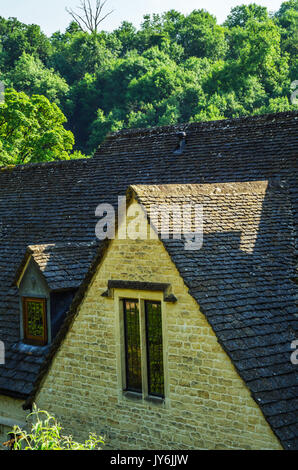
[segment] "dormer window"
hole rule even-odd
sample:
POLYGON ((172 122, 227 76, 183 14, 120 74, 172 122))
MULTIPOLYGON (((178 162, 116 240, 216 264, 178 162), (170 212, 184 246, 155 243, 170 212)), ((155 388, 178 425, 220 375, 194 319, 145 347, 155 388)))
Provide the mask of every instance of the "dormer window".
POLYGON ((79 286, 84 278, 94 256, 96 248, 94 244, 77 243, 73 245, 68 243, 57 245, 36 245, 28 246, 21 263, 16 273, 14 283, 18 289, 20 310, 20 342, 38 347, 45 347, 52 343, 59 331, 79 286))
POLYGON ((46 303, 46 299, 32 298, 23 297, 23 322, 24 342, 35 345, 42 345, 42 346, 47 344, 47 326, 46 303))

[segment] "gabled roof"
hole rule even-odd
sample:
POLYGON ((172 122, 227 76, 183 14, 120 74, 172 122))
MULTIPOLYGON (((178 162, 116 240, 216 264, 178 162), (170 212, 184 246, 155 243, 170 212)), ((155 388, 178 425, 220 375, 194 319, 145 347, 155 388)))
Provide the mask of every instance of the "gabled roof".
POLYGON ((95 255, 97 245, 94 241, 89 243, 77 243, 34 245, 28 246, 24 257, 18 269, 14 282, 18 287, 22 279, 29 259, 34 260, 45 280, 48 286, 50 291, 54 291, 79 288, 86 274, 95 255))
MULTIPOLYGON (((195 300, 213 328, 220 343, 228 354, 276 434, 287 448, 293 448, 297 445, 298 397, 297 367, 290 362, 291 344, 297 337, 297 286, 292 280, 295 269, 294 247, 295 241, 292 222, 292 210, 287 187, 261 182, 219 183, 200 185, 132 186, 137 200, 145 207, 150 221, 156 227, 154 213, 156 205, 182 207, 186 204, 203 205, 204 223, 204 240, 201 250, 186 251, 183 238, 179 240, 171 238, 163 240, 165 246, 195 300)), ((160 234, 160 223, 156 229, 160 234)))
MULTIPOLYGON (((277 188, 276 199, 284 201, 271 216, 273 221, 292 227, 297 217, 297 187, 295 179, 295 167, 297 163, 298 113, 279 113, 279 114, 204 123, 196 123, 151 129, 123 131, 109 136, 92 159, 36 164, 0 169, 0 339, 6 343, 6 365, 0 367, 0 393, 27 398, 36 388, 47 352, 46 348, 25 349, 19 342, 20 324, 18 293, 13 281, 28 246, 34 245, 68 243, 88 243, 95 242, 96 208, 101 202, 117 205, 117 197, 125 194, 128 185, 198 184, 265 180, 277 188), (177 134, 180 130, 187 133, 187 143, 181 156, 174 153, 178 142, 177 134)), ((277 300, 279 289, 286 298, 286 292, 278 282, 278 271, 284 276, 285 269, 280 256, 274 267, 274 275, 270 284, 270 272, 266 276, 268 282, 263 301, 265 307, 274 307, 279 314, 295 315, 291 308, 277 300)), ((267 381, 268 391, 272 390, 272 395, 266 405, 287 424, 288 389, 292 391, 292 384, 285 383, 283 389, 274 386, 273 381, 267 381)), ((239 299, 239 285, 228 283, 230 300, 237 298, 234 308, 244 309, 245 305, 252 307, 248 297, 239 299)), ((273 240, 264 229, 261 233, 268 253, 274 257, 282 240, 278 237, 273 240)), ((189 267, 177 264, 187 282, 189 273, 195 269, 195 260, 188 259, 189 267)), ((234 360, 243 353, 238 341, 234 339, 234 360)), ((258 341, 261 349, 264 333, 256 328, 254 341, 258 341)), ((71 320, 70 314, 56 343, 63 337, 71 320)), ((214 285, 210 282, 202 287, 206 295, 214 289, 214 285)), ((77 293, 71 312, 80 301, 82 293, 77 293)), ((287 441, 295 444, 294 432, 292 428, 287 441)), ((285 239, 288 254, 293 240, 285 239)), ((292 402, 294 407, 289 411, 298 412, 298 402, 292 402)), ((211 307, 206 296, 204 311, 211 307)), ((87 274, 84 283, 92 276, 92 268, 87 274)), ((264 212, 268 221, 265 195, 264 212)), ((199 288, 190 283, 192 291, 199 288)), ((261 359, 258 348, 254 353, 261 359)), ((293 297, 289 290, 289 303, 293 297)), ((232 265, 237 270, 238 266, 236 262, 232 265)), ((49 357, 55 353, 54 347, 49 357)))

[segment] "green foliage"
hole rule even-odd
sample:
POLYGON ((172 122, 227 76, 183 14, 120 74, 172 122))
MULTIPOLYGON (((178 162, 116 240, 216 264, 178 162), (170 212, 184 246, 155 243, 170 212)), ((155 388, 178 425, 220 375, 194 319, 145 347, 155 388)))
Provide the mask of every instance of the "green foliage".
POLYGON ((66 80, 68 84, 72 84, 77 81, 83 78, 86 73, 93 74, 98 70, 108 66, 109 62, 118 55, 121 45, 117 38, 104 33, 90 35, 90 34, 79 31, 72 32, 67 32, 63 35, 53 35, 52 44, 54 51, 51 57, 50 63, 60 74, 66 80))
MULTIPOLYGON (((245 26, 237 26, 229 30, 227 37, 229 42, 229 52, 226 60, 222 68, 217 70, 212 77, 213 81, 219 83, 222 91, 234 91, 238 96, 246 86, 248 78, 250 82, 254 79, 254 86, 256 90, 261 88, 265 91, 264 99, 268 100, 275 97, 289 95, 290 85, 288 54, 282 54, 280 45, 281 39, 280 32, 278 26, 269 18, 264 21, 260 21, 251 18, 247 20, 245 26)), ((247 115, 252 113, 251 107, 246 107, 247 115)))
POLYGON ((298 0, 290 0, 282 4, 280 10, 275 14, 274 18, 280 30, 281 36, 281 52, 289 54, 289 58, 290 72, 291 82, 298 78, 298 0))
POLYGON ((43 95, 49 99, 49 101, 53 102, 59 105, 69 91, 69 87, 65 80, 51 69, 46 68, 41 61, 33 56, 26 53, 23 53, 21 57, 17 60, 13 69, 4 76, 7 85, 14 88, 18 91, 22 91, 30 95, 36 94, 43 95))
POLYGON ((227 44, 225 40, 225 31, 223 27, 216 24, 216 18, 204 10, 195 10, 183 20, 182 26, 179 32, 179 38, 177 42, 183 46, 187 57, 192 57, 207 58, 213 61, 224 58, 227 50, 227 44))
POLYGON ((103 141, 106 135, 111 132, 115 132, 120 129, 124 127, 124 123, 117 115, 117 110, 111 111, 106 117, 102 110, 98 108, 97 114, 97 118, 95 119, 90 127, 90 137, 88 141, 88 147, 92 150, 96 148, 98 141, 103 141))
POLYGON ((2 151, 0 154, 0 164, 12 164, 29 163, 62 159, 69 159, 69 153, 72 149, 74 144, 74 138, 71 132, 66 130, 64 126, 66 118, 56 104, 51 104, 46 97, 38 95, 34 95, 30 98, 23 92, 18 93, 13 89, 7 89, 5 93, 5 102, 0 105, 0 143, 2 151))
MULTIPOLYGON (((277 98, 272 98, 270 99, 268 104, 262 107, 255 111, 255 114, 259 114, 274 113, 288 111, 290 107, 289 101, 287 97, 279 97, 277 98)), ((294 109, 294 106, 291 108, 294 109)))
POLYGON ((3 17, 0 17, 0 42, 2 51, 1 58, 1 63, 5 70, 12 68, 17 60, 20 58, 23 52, 33 55, 46 63, 47 60, 51 52, 51 45, 49 39, 41 31, 39 25, 26 25, 20 22, 15 18, 4 19, 3 17))
POLYGON ((100 450, 99 446, 104 444, 103 439, 92 433, 89 435, 89 439, 82 443, 75 442, 72 436, 66 436, 62 435, 62 427, 55 417, 50 414, 46 411, 38 410, 34 404, 33 412, 28 415, 31 425, 30 433, 22 429, 18 426, 15 426, 10 434, 13 440, 12 450, 39 450, 100 450))
POLYGON ((133 24, 126 21, 122 22, 121 26, 114 31, 113 36, 118 40, 121 45, 121 56, 125 55, 128 51, 135 49, 137 45, 136 40, 136 29, 133 24))
POLYGON ((261 22, 268 20, 268 15, 267 8, 258 5, 254 3, 247 5, 243 5, 237 6, 231 9, 231 13, 229 14, 227 19, 224 23, 226 27, 230 29, 236 27, 246 27, 247 23, 251 20, 255 20, 261 22))
POLYGON ((52 109, 46 122, 48 147, 45 153, 38 143, 38 125, 27 122, 38 119, 35 114, 23 112, 18 118, 18 128, 6 137, 0 138, 0 161, 9 163, 68 158, 73 144, 71 137, 64 128, 67 119, 67 128, 73 132, 76 140, 75 152, 69 158, 84 156, 80 152, 92 153, 108 133, 124 128, 145 127, 191 121, 232 118, 248 115, 297 109, 290 101, 291 82, 298 79, 298 0, 287 0, 275 14, 269 13, 267 9, 254 3, 233 8, 224 25, 217 25, 216 18, 203 9, 195 10, 187 15, 171 10, 162 14, 145 15, 139 30, 128 22, 124 22, 112 32, 96 32, 89 34, 81 31, 75 21, 63 32, 57 32, 48 40, 36 25, 26 26, 14 19, 0 19, 0 77, 6 84, 26 93, 33 108, 36 95, 47 97, 49 101, 40 108, 52 109), (30 147, 28 156, 24 154, 25 144, 30 147), (59 105, 62 111, 52 108, 54 103, 59 105), (32 139, 25 133, 33 130, 32 139), (53 120, 53 113, 60 117, 53 120), (51 128, 54 121, 58 124, 51 128))

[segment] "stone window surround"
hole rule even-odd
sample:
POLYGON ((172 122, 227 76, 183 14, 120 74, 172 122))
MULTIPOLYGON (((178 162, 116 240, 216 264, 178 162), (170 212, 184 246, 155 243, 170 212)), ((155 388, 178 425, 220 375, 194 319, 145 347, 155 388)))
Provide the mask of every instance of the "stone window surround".
POLYGON ((119 288, 113 287, 113 291, 112 295, 107 297, 114 300, 114 309, 116 317, 115 326, 116 343, 118 346, 116 351, 117 357, 117 371, 118 393, 118 399, 120 403, 124 401, 132 401, 136 404, 138 403, 149 406, 152 405, 161 406, 167 408, 169 407, 169 388, 167 352, 168 348, 166 308, 165 293, 160 290, 146 290, 126 288, 119 288), (164 390, 165 398, 161 398, 148 395, 148 388, 147 359, 145 311, 145 300, 161 302, 162 320, 163 353, 164 373, 164 390), (126 365, 124 324, 123 305, 123 299, 134 299, 139 301, 141 342, 141 355, 142 379, 143 389, 141 393, 126 391, 126 365))

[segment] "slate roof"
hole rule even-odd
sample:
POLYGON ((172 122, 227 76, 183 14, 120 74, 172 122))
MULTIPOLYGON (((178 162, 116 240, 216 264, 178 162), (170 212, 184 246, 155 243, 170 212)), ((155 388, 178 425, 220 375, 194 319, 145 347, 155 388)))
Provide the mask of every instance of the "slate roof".
MULTIPOLYGON (((96 208, 101 202, 116 204, 118 196, 125 195, 128 185, 202 184, 267 181, 271 190, 252 202, 260 213, 259 229, 253 252, 239 249, 239 235, 235 229, 235 219, 227 221, 218 235, 210 233, 205 251, 206 260, 211 260, 209 271, 201 258, 185 257, 178 243, 167 247, 191 291, 200 301, 202 308, 234 363, 259 402, 262 410, 286 448, 297 448, 297 389, 294 391, 293 375, 284 359, 289 353, 288 342, 296 328, 293 305, 294 251, 293 243, 298 204, 295 168, 297 163, 298 113, 279 113, 279 114, 204 123, 196 123, 150 129, 124 131, 109 136, 92 159, 20 166, 0 170, 0 338, 6 345, 6 365, 0 367, 0 393, 27 398, 32 396, 46 367, 47 348, 23 346, 19 340, 19 306, 17 289, 13 283, 28 247, 32 245, 67 243, 88 243, 95 242, 96 208), (222 247, 221 255, 225 261, 221 265, 222 280, 219 279, 219 265, 215 263, 212 248, 216 244, 222 247), (187 143, 181 156, 176 154, 179 130, 187 133, 187 143), (225 240, 231 248, 224 250, 225 240), (216 288, 218 296, 212 295, 216 288), (241 373, 241 364, 246 364, 241 373)), ((48 357, 52 357, 69 324, 102 250, 100 245, 100 250, 79 291, 63 328, 48 357)), ((242 210, 246 196, 241 197, 242 210)))
POLYGON ((84 279, 95 256, 97 249, 97 242, 91 242, 89 243, 60 243, 56 244, 34 245, 28 246, 26 253, 18 270, 15 279, 15 284, 19 281, 25 267, 29 258, 33 259, 42 273, 50 290, 53 291, 78 288, 84 279))

